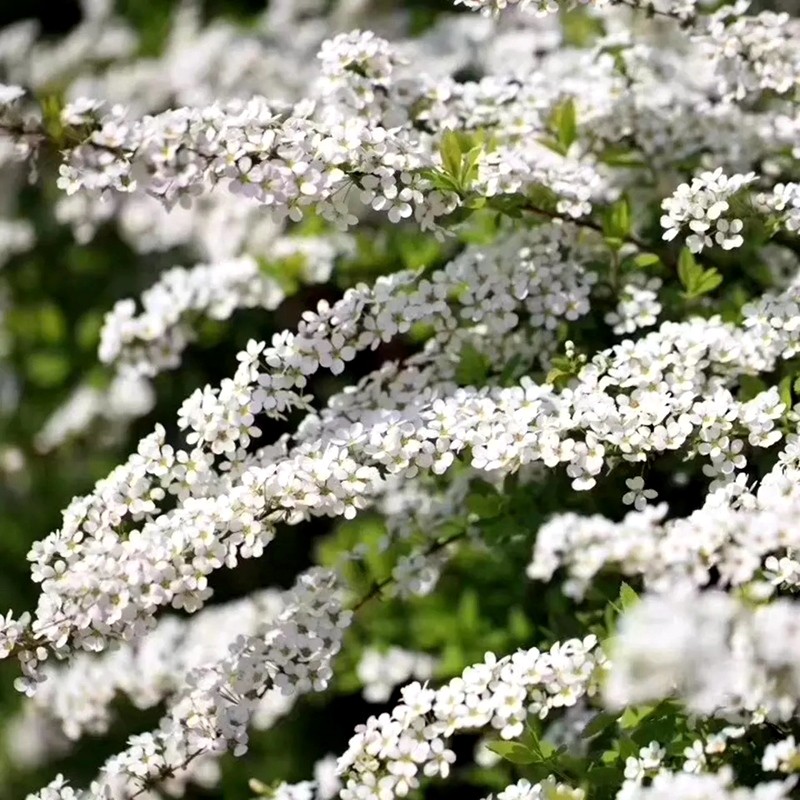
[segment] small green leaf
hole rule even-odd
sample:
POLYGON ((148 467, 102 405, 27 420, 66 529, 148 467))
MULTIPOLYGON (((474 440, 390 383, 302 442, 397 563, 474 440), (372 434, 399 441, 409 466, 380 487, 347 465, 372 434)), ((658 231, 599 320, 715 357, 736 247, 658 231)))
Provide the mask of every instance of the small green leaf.
POLYGON ((631 233, 632 227, 632 214, 628 198, 624 196, 607 210, 603 220, 603 232, 606 240, 613 249, 618 250, 631 233))
POLYGON ((623 712, 619 719, 619 723, 620 727, 627 730, 636 726, 647 711, 644 711, 640 708, 634 707, 628 707, 623 712))
POLYGON ((660 257, 653 253, 641 253, 632 258, 632 263, 639 268, 644 268, 660 264, 660 257))
POLYGON ((487 744, 487 748, 499 755, 505 760, 515 764, 524 765, 531 764, 538 760, 537 756, 526 746, 517 742, 494 741, 487 744))
POLYGON ((554 132, 560 145, 564 152, 568 151, 570 147, 577 139, 577 118, 575 104, 573 98, 569 98, 559 105, 554 112, 553 119, 554 132))
POLYGON ((716 288, 722 283, 723 279, 722 275, 715 268, 711 268, 702 272, 698 277, 695 285, 693 289, 693 294, 697 296, 708 293, 716 288))
POLYGON ((589 723, 585 727, 581 733, 581 737, 586 739, 591 738, 601 733, 609 727, 617 722, 618 716, 619 715, 604 711, 597 713, 589 723))
POLYGON ((688 249, 684 248, 679 255, 678 264, 678 277, 685 290, 686 299, 693 299, 714 290, 722 283, 723 278, 716 268, 703 269, 697 262, 693 255, 688 249))
POLYGON ((557 368, 553 368, 548 373, 546 377, 545 382, 552 385, 557 389, 561 389, 565 387, 574 376, 572 372, 568 372, 557 368))
POLYGON ((646 166, 645 162, 640 154, 627 148, 607 148, 600 157, 601 161, 609 166, 626 167, 642 167, 646 166))
POLYGON ((543 739, 538 741, 538 753, 544 761, 545 760, 553 756, 562 753, 565 748, 558 748, 550 742, 543 739))
MULTIPOLYGON (((469 150, 462 158, 459 176, 459 181, 463 191, 468 191, 478 176, 478 164, 484 152, 484 145, 478 145, 469 150)), ((485 203, 485 198, 480 199, 485 203)))
POLYGON ((508 499, 496 493, 488 494, 473 493, 467 496, 466 502, 468 511, 475 514, 481 519, 490 519, 498 516, 506 506, 507 500, 508 499))
POLYGON ((623 610, 627 611, 640 602, 640 599, 638 595, 632 587, 623 581, 620 590, 620 604, 623 610))
POLYGON ((470 342, 463 346, 460 355, 459 363, 456 369, 456 379, 461 385, 478 386, 484 383, 489 371, 491 364, 488 358, 474 347, 470 342))
POLYGON ((456 180, 460 174, 462 150, 458 134, 450 130, 446 130, 441 139, 439 151, 445 173, 456 180))
POLYGON ((619 754, 622 759, 626 759, 638 755, 640 746, 635 743, 634 740, 626 736, 624 736, 619 739, 618 746, 619 754))
POLYGON ((687 248, 683 248, 679 254, 678 263, 678 277, 683 287, 688 291, 693 282, 695 276, 699 268, 693 254, 687 248))
POLYGON ((430 181, 434 188, 444 191, 451 192, 457 192, 458 188, 455 179, 443 171, 431 169, 421 170, 421 176, 430 181))
POLYGON ((766 383, 760 377, 745 374, 739 377, 739 399, 743 402, 749 401, 768 388, 766 383))
POLYGON ((778 385, 780 399, 787 409, 791 409, 793 406, 792 389, 792 380, 791 376, 787 376, 782 379, 778 385))
POLYGON ((515 353, 505 365, 500 375, 499 382, 501 386, 508 386, 515 382, 518 375, 518 372, 523 365, 523 359, 521 354, 515 353))

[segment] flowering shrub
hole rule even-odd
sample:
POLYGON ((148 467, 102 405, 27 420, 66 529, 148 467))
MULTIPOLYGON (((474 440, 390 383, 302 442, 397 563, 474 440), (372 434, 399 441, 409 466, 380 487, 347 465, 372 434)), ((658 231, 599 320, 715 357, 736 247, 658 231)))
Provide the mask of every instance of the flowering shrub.
POLYGON ((180 5, 158 49, 104 0, 85 0, 81 25, 54 43, 23 22, 0 32, 0 156, 6 201, 0 227, 0 393, 4 397, 0 465, 15 510, 69 492, 55 530, 27 530, 34 599, 0 618, 0 653, 20 697, 5 726, 10 763, 0 773, 8 796, 47 773, 29 800, 127 800, 187 795, 313 800, 379 800, 456 791, 499 800, 779 800, 796 796, 800 697, 800 482, 800 17, 723 0, 461 0, 439 12, 347 2, 275 0, 246 27, 180 5), (87 736, 116 742, 102 759, 80 748, 87 736))

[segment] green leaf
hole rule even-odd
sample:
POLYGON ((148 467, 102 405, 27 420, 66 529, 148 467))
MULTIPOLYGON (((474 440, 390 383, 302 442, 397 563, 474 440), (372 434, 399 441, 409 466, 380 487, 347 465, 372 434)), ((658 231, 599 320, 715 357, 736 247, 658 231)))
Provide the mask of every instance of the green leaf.
POLYGON ((487 744, 487 748, 499 755, 505 760, 515 764, 524 765, 531 764, 538 760, 538 757, 526 746, 517 742, 494 741, 487 744))
POLYGON ((458 134, 450 130, 446 130, 441 139, 439 151, 445 173, 452 178, 457 180, 461 169, 461 158, 462 156, 461 145, 458 134))
POLYGON ((541 750, 540 744, 541 732, 537 719, 527 721, 526 727, 519 741, 535 753, 540 754, 541 750))
POLYGON ((716 268, 711 268, 702 272, 699 276, 693 290, 694 295, 698 296, 712 291, 722 283, 723 278, 716 268))
POLYGON ((619 597, 621 606, 624 611, 628 611, 634 606, 639 603, 640 599, 637 593, 627 583, 622 582, 620 590, 620 595, 619 597))
POLYGON ((760 377, 745 374, 739 377, 739 399, 743 402, 749 401, 768 388, 766 383, 760 377))
POLYGON ((467 508, 470 512, 475 514, 481 519, 491 519, 497 517, 504 509, 509 499, 499 494, 495 493, 493 494, 470 494, 466 499, 467 508))
POLYGON ((567 386, 571 379, 575 377, 571 371, 567 371, 557 368, 553 368, 548 373, 545 379, 546 383, 553 385, 557 389, 561 389, 567 386))
POLYGON ((629 237, 632 229, 632 214, 628 198, 624 196, 606 211, 603 221, 603 232, 606 240, 613 249, 618 250, 629 237))
POLYGON ((442 136, 439 150, 444 172, 439 177, 431 177, 428 170, 423 173, 426 177, 441 185, 436 188, 447 188, 462 195, 466 194, 477 177, 479 161, 489 143, 487 135, 482 130, 474 133, 459 132, 448 130, 442 136))
POLYGON ((622 736, 618 741, 618 747, 619 755, 623 760, 637 755, 640 748, 634 741, 634 740, 626 736, 622 736))
POLYGON ((518 372, 524 367, 522 355, 516 352, 504 366, 499 378, 499 382, 501 386, 508 386, 516 382, 516 378, 521 376, 518 372))
POLYGON ((693 254, 687 248, 683 248, 679 254, 678 263, 678 277, 683 287, 688 291, 692 285, 698 270, 700 269, 696 262, 693 254))
POLYGON ((558 203, 558 195, 549 187, 540 184, 536 184, 528 189, 527 196, 531 204, 536 208, 552 213, 556 212, 558 203))
POLYGON ((599 38, 604 35, 605 29, 600 19, 587 13, 581 8, 571 10, 563 15, 561 20, 565 44, 573 47, 588 48, 599 38))
POLYGON ((461 350, 459 363, 456 369, 456 379, 461 385, 470 386, 478 386, 484 383, 489 371, 491 364, 488 358, 474 347, 471 343, 466 343, 461 350))
POLYGON ((792 394, 792 380, 791 376, 787 376, 782 379, 778 385, 779 393, 781 402, 783 402, 787 409, 791 409, 794 406, 792 394))
POLYGON ((687 248, 683 248, 678 258, 678 277, 684 289, 684 293, 687 299, 693 299, 712 291, 722 283, 723 278, 716 268, 703 269, 697 262, 694 256, 687 248))
POLYGON ((56 94, 46 94, 38 97, 42 113, 42 122, 43 126, 55 147, 60 148, 65 144, 65 133, 63 125, 61 121, 61 112, 63 108, 63 98, 56 94))
POLYGON ((456 180, 443 171, 432 169, 421 170, 421 176, 430 181, 435 188, 442 191, 453 192, 458 192, 458 186, 456 180))
POLYGON ((586 739, 591 738, 599 734, 617 722, 618 715, 610 712, 602 711, 597 713, 589 723, 585 727, 581 733, 581 737, 586 739))
MULTIPOLYGON (((463 155, 459 175, 459 182, 463 191, 468 191, 478 176, 478 165, 484 151, 483 145, 477 145, 463 155)), ((483 201, 481 205, 485 204, 485 198, 479 198, 483 201)))
POLYGON ((586 774, 586 778, 588 785, 593 787, 617 785, 621 780, 620 772, 617 768, 609 766, 599 766, 590 768, 586 774))
POLYGON ((632 261, 633 265, 638 268, 644 268, 660 264, 660 260, 659 256, 653 253, 640 253, 633 258, 632 261))
POLYGON ((577 118, 575 104, 573 98, 569 98, 556 107, 551 118, 552 129, 560 146, 564 152, 568 151, 570 147, 577 139, 577 118))
POLYGON ((627 707, 619 718, 619 723, 620 727, 627 730, 636 726, 649 710, 649 707, 627 707))
POLYGON ((627 148, 613 147, 605 150, 600 157, 601 161, 609 166, 628 167, 643 167, 647 165, 640 154, 627 148))

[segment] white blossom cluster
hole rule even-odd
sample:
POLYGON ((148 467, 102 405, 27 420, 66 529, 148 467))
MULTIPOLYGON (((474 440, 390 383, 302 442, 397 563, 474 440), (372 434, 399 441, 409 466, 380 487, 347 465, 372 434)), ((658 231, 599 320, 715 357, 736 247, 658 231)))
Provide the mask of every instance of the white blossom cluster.
MULTIPOLYGON (((246 752, 249 726, 267 727, 304 692, 325 690, 349 617, 335 575, 313 568, 288 592, 206 609, 212 572, 262 555, 279 528, 319 516, 351 518, 373 505, 388 518, 379 550, 399 549, 386 590, 402 598, 431 592, 453 548, 437 535, 456 514, 467 516, 465 539, 477 529, 465 512, 470 481, 565 472, 577 492, 625 475, 620 501, 635 508, 621 521, 562 513, 539 529, 529 576, 547 581, 564 568, 566 593, 580 599, 604 568, 643 578, 647 589, 673 596, 648 596, 622 619, 605 696, 612 706, 677 695, 694 711, 784 721, 795 713, 800 686, 797 614, 785 599, 751 609, 718 590, 737 585, 763 599, 800 585, 798 438, 790 433, 773 469, 755 485, 751 474, 800 417, 776 386, 740 400, 740 376, 768 375, 799 354, 800 286, 793 277, 726 317, 705 315, 659 324, 672 287, 629 271, 605 273, 608 250, 594 212, 625 194, 657 203, 689 162, 697 176, 662 202, 664 240, 682 237, 691 252, 743 246, 746 208, 792 235, 800 231, 800 191, 785 166, 800 129, 787 101, 800 76, 795 20, 770 12, 748 17, 741 1, 705 16, 692 0, 606 2, 607 24, 591 49, 565 46, 560 29, 534 18, 560 10, 555 0, 459 0, 481 12, 534 11, 491 23, 469 15, 447 18, 422 37, 395 46, 378 34, 337 24, 359 16, 344 5, 274 0, 247 36, 225 22, 201 30, 196 9, 181 8, 162 56, 135 59, 135 35, 115 19, 108 2, 87 2, 84 23, 66 44, 49 47, 20 27, 0 41, 0 124, 17 159, 48 147, 48 130, 17 83, 39 90, 62 71, 69 86, 58 119, 67 128, 56 217, 84 243, 109 222, 138 253, 186 248, 206 263, 164 271, 140 301, 122 300, 106 316, 99 356, 119 371, 107 391, 82 386, 44 427, 38 442, 44 452, 94 420, 137 417, 153 398, 141 379, 178 366, 200 316, 226 320, 236 308, 274 309, 285 298, 279 270, 301 259, 303 281, 325 281, 352 239, 299 236, 294 226, 309 215, 339 229, 390 222, 442 236, 459 211, 507 211, 522 218, 514 230, 501 218, 495 242, 452 247, 446 267, 390 273, 304 312, 296 328, 246 346, 230 379, 195 391, 181 406, 176 432, 159 425, 123 464, 65 510, 61 527, 31 549, 32 577, 42 588, 35 613, 0 620, 0 656, 19 658, 28 703, 56 718, 70 737, 107 730, 113 697, 124 692, 139 707, 167 704, 158 730, 135 736, 87 791, 75 791, 58 778, 36 800, 129 800, 211 775, 222 751, 246 752), (684 519, 669 519, 647 477, 652 458, 677 455, 700 462, 711 487, 702 507, 684 519), (403 361, 388 361, 321 403, 310 393, 322 369, 339 376, 360 356, 410 333, 423 340, 403 361), (594 315, 593 301, 610 285, 619 293, 604 321, 620 343, 593 354, 577 353, 568 326, 594 315), (264 441, 265 419, 284 420, 295 411, 302 421, 275 441, 264 441), (652 12, 640 41, 627 22, 636 8, 652 12), (167 605, 198 615, 185 622, 157 617, 167 605), (666 189, 645 185, 648 167, 669 174, 666 189), (620 142, 632 151, 624 168, 611 167, 620 142), (535 379, 504 374, 513 362, 535 379), (553 362, 575 365, 547 380, 553 362), (455 79, 468 66, 477 80, 455 79), (276 86, 269 101, 253 93, 276 86), (126 63, 100 66, 122 53, 126 63), (686 52, 699 40, 704 56, 686 52)), ((341 761, 344 800, 389 800, 417 789, 423 777, 447 777, 455 759, 449 737, 461 731, 497 731, 502 739, 518 738, 528 717, 577 706, 583 721, 605 668, 605 655, 590 636, 477 664, 443 687, 405 686, 400 705, 360 726, 341 761)), ((790 796, 790 782, 735 788, 732 774, 705 772, 716 739, 686 747, 683 773, 668 772, 658 741, 627 759, 619 800, 677 797, 774 800, 790 796)), ((400 682, 429 679, 435 662, 421 653, 367 649, 356 670, 369 701, 384 702, 400 682)), ((584 791, 550 781, 509 785, 497 800, 583 799, 584 791)), ((275 798, 330 797, 340 788, 327 763, 313 782, 279 785, 275 798)), ((764 770, 793 773, 798 755, 788 738, 764 751, 764 770)), ((9 254, 31 245, 14 222, 6 235, 9 254)), ((637 215, 625 246, 642 252, 637 215)))
POLYGON ((259 307, 272 310, 285 298, 277 281, 263 274, 254 258, 243 257, 206 265, 202 264, 188 269, 175 267, 162 274, 158 282, 141 295, 142 313, 137 315, 134 300, 119 300, 105 318, 99 352, 100 360, 107 363, 118 362, 122 370, 151 378, 160 371, 177 367, 181 361, 181 355, 194 331, 187 319, 196 314, 219 320, 228 318, 234 309, 259 307))
POLYGON ((800 751, 793 735, 780 741, 766 745, 762 759, 762 768, 768 772, 796 773, 800 767, 800 751))
POLYGON ((726 250, 740 247, 744 241, 742 234, 744 223, 740 218, 727 213, 731 210, 730 200, 746 186, 756 179, 755 173, 727 175, 719 168, 713 172, 705 172, 693 178, 692 184, 682 183, 671 196, 663 201, 662 207, 666 213, 661 218, 661 224, 665 231, 662 238, 669 241, 688 230, 686 245, 694 254, 715 244, 726 250))
MULTIPOLYGON (((120 372, 151 378, 160 372, 180 366, 183 351, 197 334, 193 323, 196 318, 227 319, 236 309, 251 308, 275 309, 285 298, 285 292, 279 280, 265 273, 257 260, 246 255, 208 264, 199 264, 190 268, 174 267, 161 274, 158 281, 140 296, 142 310, 137 315, 135 302, 130 299, 118 301, 105 317, 98 354, 102 362, 115 365, 120 372)), ((325 281, 330 276, 335 258, 341 250, 337 243, 323 239, 286 237, 275 241, 270 247, 272 258, 279 262, 301 259, 303 263, 301 278, 309 282, 325 281)))
MULTIPOLYGON (((752 720, 744 720, 745 724, 737 725, 727 725, 717 732, 695 739, 690 746, 684 747, 682 755, 684 760, 682 766, 683 772, 694 774, 709 772, 710 761, 719 763, 719 758, 727 752, 731 743, 743 738, 753 726, 749 724, 752 720)), ((632 779, 641 784, 641 777, 651 777, 646 772, 644 776, 638 775, 632 779)), ((652 748, 657 743, 650 743, 652 748)), ((664 748, 659 748, 661 752, 664 748)))
POLYGON ((499 800, 549 800, 549 798, 559 798, 559 800, 585 800, 585 791, 579 788, 573 788, 558 781, 551 775, 543 781, 532 784, 526 779, 522 779, 499 792, 495 795, 490 795, 488 799, 495 797, 499 800))
MULTIPOLYGON (((435 139, 421 136, 410 125, 396 126, 409 118, 402 100, 391 113, 393 119, 375 120, 370 96, 392 73, 388 45, 369 33, 358 33, 326 41, 321 53, 326 89, 333 80, 344 83, 346 104, 335 90, 315 115, 314 102, 269 105, 262 97, 194 109, 184 107, 130 122, 121 106, 110 108, 84 142, 71 149, 62 167, 59 185, 70 195, 79 190, 99 193, 146 190, 170 205, 204 193, 208 187, 223 183, 236 194, 246 196, 272 208, 277 218, 299 219, 309 206, 345 227, 356 222, 347 202, 353 188, 360 200, 396 222, 414 215, 423 228, 435 226, 435 219, 453 210, 459 198, 434 188, 419 172, 437 165, 435 139), (358 114, 345 116, 342 111, 355 104, 358 114), (376 65, 377 53, 382 52, 383 65, 376 65)), ((485 196, 522 191, 526 186, 545 184, 564 196, 560 210, 575 216, 587 213, 591 196, 607 191, 589 163, 576 163, 534 144, 506 144, 480 162, 475 190, 485 196)), ((422 77, 417 94, 426 85, 422 77)))
POLYGON ((645 778, 653 777, 660 769, 666 755, 666 751, 658 742, 654 741, 639 749, 637 755, 626 757, 624 775, 627 782, 642 783, 645 778))
POLYGON ((562 8, 570 9, 581 5, 602 8, 617 4, 645 10, 654 9, 656 13, 682 20, 689 20, 693 18, 698 4, 703 5, 702 0, 560 0, 500 0, 454 0, 456 5, 463 5, 484 15, 495 15, 510 9, 544 15, 556 13, 562 8))
MULTIPOLYGON (((194 670, 214 661, 240 636, 255 636, 274 621, 284 609, 285 598, 276 590, 263 590, 244 599, 210 607, 187 619, 170 616, 161 618, 155 628, 134 645, 126 643, 98 657, 84 653, 65 666, 55 664, 45 669, 46 680, 26 706, 36 710, 39 717, 56 722, 69 739, 77 739, 84 735, 106 733, 112 721, 112 702, 120 695, 126 696, 138 708, 154 707, 182 687, 187 675, 194 670)), ((257 726, 267 728, 271 720, 288 708, 289 700, 275 691, 265 695, 257 712, 257 726)))
POLYGON ((337 772, 335 756, 329 755, 317 762, 314 767, 314 780, 291 784, 284 782, 275 787, 263 786, 258 780, 250 784, 252 788, 277 800, 331 800, 338 795, 341 788, 341 782, 337 772))
POLYGON ((457 731, 494 728, 504 740, 518 737, 524 729, 524 722, 529 712, 545 719, 554 709, 572 706, 583 695, 595 692, 604 661, 594 637, 555 644, 549 651, 541 652, 536 648, 499 659, 487 652, 484 662, 467 668, 462 675, 436 690, 415 682, 401 689, 403 702, 387 713, 369 719, 359 727, 339 761, 339 767, 344 773, 344 788, 339 796, 346 800, 357 797, 404 796, 419 786, 419 775, 447 777, 456 755, 448 748, 448 740, 457 731))
POLYGON ((384 652, 374 648, 368 648, 364 650, 356 668, 356 673, 363 686, 362 696, 370 703, 382 703, 388 701, 395 687, 404 684, 413 678, 419 680, 426 681, 432 677, 436 662, 434 658, 424 653, 417 653, 398 647, 391 647, 384 652))
MULTIPOLYGON (((542 15, 557 13, 561 7, 571 8, 583 5, 598 8, 603 8, 616 2, 634 5, 645 5, 641 0, 632 0, 628 3, 624 0, 563 0, 559 3, 559 0, 454 0, 456 5, 461 5, 485 15, 495 15, 507 10, 514 10, 542 15)), ((687 0, 667 0, 677 5, 687 5, 687 0)), ((692 5, 697 0, 688 0, 692 5)))
MULTIPOLYGON (((760 338, 716 319, 667 324, 637 342, 625 342, 598 356, 584 368, 575 387, 562 391, 524 379, 518 387, 457 390, 445 382, 441 397, 419 392, 426 370, 381 370, 355 393, 345 391, 320 418, 313 414, 299 429, 297 447, 288 450, 285 440, 252 456, 234 455, 256 433, 254 412, 281 413, 304 398, 287 389, 287 372, 275 388, 285 394, 271 397, 266 391, 280 374, 261 374, 256 392, 250 390, 259 357, 276 367, 292 361, 300 367, 289 385, 302 386, 304 373, 313 374, 321 359, 340 371, 356 349, 328 328, 325 317, 353 336, 348 308, 363 309, 364 290, 348 292, 340 303, 306 315, 302 330, 325 337, 305 339, 323 355, 301 361, 287 346, 269 351, 254 343, 243 355, 237 378, 217 393, 199 391, 182 409, 183 426, 194 428, 187 441, 192 450, 176 450, 167 444, 163 428, 145 439, 133 457, 98 485, 94 494, 75 501, 66 512, 63 529, 33 548, 34 577, 44 584, 34 629, 36 648, 19 652, 32 676, 47 641, 59 653, 67 641, 84 649, 103 648, 109 639, 140 635, 159 606, 170 603, 196 610, 207 598, 207 574, 242 557, 260 556, 278 520, 296 522, 311 515, 353 515, 384 489, 383 472, 411 477, 421 469, 442 472, 469 446, 473 468, 514 473, 524 464, 565 465, 576 489, 592 488, 610 452, 636 463, 652 454, 687 446, 708 459, 707 472, 724 484, 747 462, 730 434, 737 418, 750 445, 763 447, 776 440, 775 421, 784 409, 771 391, 740 407, 718 378, 740 370, 768 370, 778 357, 793 354, 792 326, 784 327, 797 307, 793 291, 763 301, 771 311, 760 338), (219 473, 213 467, 215 453, 245 460, 237 469, 219 473), (168 492, 182 498, 178 507, 158 513, 159 504, 168 492), (120 522, 127 519, 140 524, 136 532, 120 536, 120 522), (110 541, 114 541, 115 557, 108 560, 110 541), (130 574, 143 576, 141 583, 132 584, 130 574), (388 396, 397 411, 386 412, 388 396)), ((407 289, 412 277, 401 273, 376 283, 376 297, 386 296, 387 310, 395 302, 394 318, 383 311, 360 315, 364 330, 356 341, 360 348, 411 325, 417 313, 430 320, 428 301, 437 284, 422 280, 418 293, 384 294, 392 284, 407 289)), ((760 321, 761 305, 747 318, 760 321)), ((287 345, 304 340, 285 338, 287 345)))
POLYGON ((189 768, 196 759, 217 755, 229 749, 239 756, 248 750, 248 726, 266 694, 272 692, 288 697, 325 689, 331 676, 331 661, 339 650, 344 629, 349 625, 351 613, 343 609, 335 576, 315 567, 302 574, 280 603, 283 607, 258 633, 237 636, 228 648, 228 655, 190 669, 182 686, 169 701, 167 711, 157 731, 130 737, 128 748, 106 762, 98 779, 86 790, 74 790, 60 778, 32 797, 41 800, 113 800, 139 796, 148 787, 189 768))
POLYGON ((616 707, 676 695, 692 710, 704 714, 747 714, 758 719, 788 720, 796 711, 800 675, 797 668, 800 644, 797 606, 792 600, 780 599, 753 608, 728 594, 715 590, 702 593, 679 593, 671 597, 655 594, 646 596, 622 617, 610 655, 613 666, 603 688, 606 701, 616 707))
POLYGON ((530 10, 545 14, 554 12, 558 10, 558 4, 553 0, 455 0, 455 5, 461 5, 486 15, 496 14, 508 9, 516 9, 523 12, 530 10))
MULTIPOLYGON (((188 451, 176 451, 166 443, 163 428, 143 441, 137 454, 105 481, 99 483, 95 495, 76 501, 66 514, 64 527, 44 550, 32 557, 42 565, 33 572, 47 587, 43 597, 41 630, 53 644, 63 635, 56 630, 69 622, 63 595, 57 602, 53 593, 74 592, 75 601, 89 610, 92 632, 81 636, 89 650, 101 646, 108 635, 134 636, 143 622, 140 612, 168 602, 194 608, 206 598, 204 574, 227 563, 232 564, 238 553, 247 556, 259 555, 272 535, 272 525, 262 520, 270 493, 286 497, 280 517, 298 520, 309 513, 351 514, 342 497, 330 494, 330 511, 326 511, 319 494, 308 494, 300 504, 282 489, 283 475, 295 482, 306 472, 309 490, 323 477, 309 473, 311 453, 323 454, 321 442, 302 445, 291 455, 282 444, 256 456, 247 474, 218 474, 213 468, 213 454, 229 452, 219 444, 247 438, 256 430, 250 421, 242 432, 240 419, 222 404, 229 399, 243 404, 251 418, 259 393, 265 402, 274 402, 266 393, 269 375, 262 375, 256 395, 247 396, 253 373, 252 359, 262 358, 276 367, 298 358, 287 348, 264 351, 261 346, 253 346, 243 356, 238 378, 243 382, 238 395, 199 393, 183 409, 184 424, 199 428, 195 441, 211 444, 211 453, 198 445, 188 451), (120 549, 112 567, 117 578, 112 578, 105 555, 108 542, 101 544, 100 529, 110 534, 124 517, 146 520, 138 535, 118 539, 120 549), (153 516, 167 489, 186 498, 178 508, 153 516), (222 525, 213 540, 201 545, 194 535, 198 524, 210 533, 222 525), (102 600, 112 579, 118 582, 117 600, 110 607, 102 600), (149 577, 135 588, 126 576, 126 570, 146 571, 149 577), (260 465, 264 458, 286 455, 269 467, 260 465), (90 570, 65 568, 69 562, 76 565, 94 563, 90 570), (96 513, 100 528, 84 525, 96 513), (232 502, 232 494, 219 492, 232 488, 240 500, 232 502), (162 565, 171 561, 175 566, 165 574, 162 565), (229 529, 225 545, 219 536, 229 529), (240 488, 236 489, 229 484, 233 476, 240 488), (114 497, 128 498, 119 506, 114 497), (63 567, 50 567, 63 558, 63 567), (73 544, 63 551, 61 546, 71 540, 73 544), (53 620, 49 609, 59 609, 53 620), (141 611, 129 616, 137 605, 141 611), (106 588, 97 595, 101 583, 106 588)), ((394 436, 393 429, 375 420, 375 435, 386 440, 386 446, 378 447, 376 438, 362 454, 368 460, 363 466, 352 460, 346 448, 340 452, 361 473, 354 484, 338 484, 358 505, 380 485, 380 471, 369 463, 376 461, 394 472, 410 469, 408 465, 391 467, 389 439, 394 436)), ((429 314, 425 299, 435 286, 422 281, 419 293, 399 294, 394 325, 408 328, 415 317, 426 318, 429 314)), ((334 371, 340 371, 356 350, 340 337, 335 357, 324 339, 307 339, 309 345, 320 348, 318 358, 334 371)), ((377 331, 386 338, 392 317, 374 307, 373 316, 362 314, 361 321, 365 328, 357 342, 359 349, 378 340, 377 331)), ((344 331, 349 323, 346 311, 367 290, 348 294, 341 303, 322 312, 344 331)), ((319 361, 306 358, 292 383, 303 386, 303 372, 310 374, 318 367, 319 361)), ((471 265, 474 257, 467 257, 452 267, 453 285, 461 286, 464 266, 471 265)), ((303 398, 286 391, 287 402, 271 408, 270 413, 282 413, 290 402, 301 403, 303 398)), ((325 327, 308 314, 301 330, 325 332, 325 327)), ((400 274, 383 284, 406 288, 413 276, 400 274)), ((447 305, 441 302, 444 335, 453 316, 447 305)), ((450 446, 439 451, 442 469, 453 460, 450 446)), ((422 467, 432 465, 423 450, 413 456, 422 467)), ((541 281, 531 262, 523 262, 523 269, 532 270, 528 280, 541 281)), ((532 298, 532 309, 540 313, 542 298, 532 298)), ((317 427, 301 428, 303 437, 311 437, 317 427)), ((338 415, 328 424, 333 430, 341 425, 338 415)), ((462 301, 467 309, 475 300, 466 294, 462 301)), ((569 307, 553 308, 553 312, 570 313, 569 307)), ((350 445, 361 450, 361 435, 350 445)), ((324 457, 333 465, 330 448, 324 457)), ((454 445, 458 451, 464 446, 458 439, 454 445)), ((469 426, 469 414, 461 424, 469 426)), ((390 295, 386 300, 390 308, 393 301, 390 295)), ((457 398, 449 401, 457 409, 457 398)), ((373 414, 370 407, 360 413, 373 414)), ((428 444, 428 454, 435 452, 428 444)))
POLYGON ((678 797, 688 800, 704 800, 712 798, 716 800, 788 800, 792 795, 793 783, 789 781, 777 781, 762 783, 753 787, 735 786, 731 770, 723 769, 716 773, 708 773, 672 772, 665 770, 658 773, 649 785, 627 783, 617 795, 617 800, 671 800, 678 797))
MULTIPOLYGON (((672 800, 677 797, 688 800, 773 800, 787 800, 793 787, 792 781, 778 781, 760 784, 753 788, 734 786, 731 770, 724 769, 717 773, 694 774, 687 772, 672 772, 661 768, 654 776, 652 782, 646 785, 640 782, 626 781, 616 796, 616 800, 672 800)), ((583 789, 569 787, 551 777, 540 783, 532 784, 524 778, 495 795, 498 800, 583 800, 586 795, 583 789)))
POLYGON ((754 17, 745 14, 750 4, 749 0, 738 0, 730 5, 724 5, 706 21, 697 38, 714 61, 720 92, 728 99, 740 100, 750 95, 767 93, 788 94, 800 87, 800 55, 797 50, 797 37, 800 33, 800 22, 789 14, 764 11, 754 17))
POLYGON ((800 232, 800 184, 794 183, 781 183, 775 185, 770 192, 757 195, 755 199, 756 203, 768 213, 772 213, 776 215, 782 226, 792 233, 800 232))
MULTIPOLYGON (((324 42, 320 55, 323 69, 318 113, 311 102, 270 104, 259 98, 194 109, 185 107, 130 122, 122 106, 114 106, 97 121, 97 127, 68 154, 59 183, 71 196, 79 189, 94 192, 147 190, 171 205, 180 200, 187 203, 221 181, 233 191, 271 207, 279 219, 301 217, 303 209, 311 206, 344 227, 355 222, 349 199, 352 193, 376 211, 385 212, 394 223, 413 215, 425 227, 434 227, 436 218, 453 210, 459 198, 434 188, 418 172, 437 165, 436 139, 416 133, 409 116, 422 99, 422 118, 435 122, 425 107, 436 90, 424 75, 393 88, 391 81, 396 58, 388 44, 373 34, 356 32, 324 42), (378 102, 385 111, 377 115, 373 100, 378 89, 391 99, 378 102)), ((560 198, 559 210, 576 217, 589 212, 591 198, 609 193, 603 178, 590 162, 561 157, 531 140, 500 141, 498 149, 480 161, 475 191, 489 197, 543 184, 554 189, 560 198)))
POLYGON ((796 586, 800 577, 800 565, 793 555, 800 547, 795 526, 800 500, 797 488, 798 437, 793 434, 776 467, 755 487, 747 487, 744 473, 736 482, 706 496, 705 505, 687 517, 663 521, 667 508, 664 503, 629 512, 621 522, 614 522, 599 515, 586 517, 568 513, 554 517, 539 529, 528 577, 547 582, 558 568, 565 568, 569 576, 564 589, 569 595, 582 596, 597 574, 603 569, 612 567, 629 576, 643 576, 647 587, 662 592, 682 586, 703 587, 714 579, 717 585, 741 586, 757 579, 764 579, 776 586, 796 586))
POLYGON ((662 306, 658 298, 658 291, 663 283, 660 278, 642 279, 641 273, 634 273, 633 277, 620 290, 617 308, 613 311, 608 313, 605 318, 606 323, 612 326, 612 331, 616 334, 630 334, 639 329, 654 326, 662 310, 662 306))

